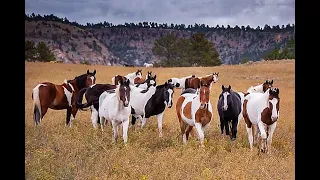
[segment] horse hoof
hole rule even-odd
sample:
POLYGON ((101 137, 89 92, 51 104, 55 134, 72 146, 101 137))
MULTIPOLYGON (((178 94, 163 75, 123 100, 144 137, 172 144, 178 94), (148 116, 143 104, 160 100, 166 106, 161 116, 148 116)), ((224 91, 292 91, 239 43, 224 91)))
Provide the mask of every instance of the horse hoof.
POLYGON ((237 139, 233 137, 232 139, 231 137, 231 141, 235 141, 237 139))

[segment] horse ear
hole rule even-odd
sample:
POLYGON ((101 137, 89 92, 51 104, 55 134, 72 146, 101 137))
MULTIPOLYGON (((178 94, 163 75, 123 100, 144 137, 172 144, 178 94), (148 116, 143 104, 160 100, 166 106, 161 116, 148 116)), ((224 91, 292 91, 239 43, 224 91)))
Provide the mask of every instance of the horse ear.
POLYGON ((270 84, 273 84, 273 78, 270 82, 270 84))
POLYGON ((230 84, 228 87, 229 91, 231 88, 230 84))
POLYGON ((156 79, 157 75, 154 75, 154 79, 156 79))
POLYGON ((128 78, 126 81, 127 84, 130 84, 130 80, 128 78))
POLYGON ((89 73, 89 68, 87 71, 87 76, 89 73))
POLYGON ((266 79, 265 84, 268 84, 268 80, 267 81, 266 79))
POLYGON ((96 73, 96 70, 94 70, 93 75, 94 77, 96 73))
POLYGON ((222 86, 222 90, 226 89, 225 88, 223 84, 222 86))

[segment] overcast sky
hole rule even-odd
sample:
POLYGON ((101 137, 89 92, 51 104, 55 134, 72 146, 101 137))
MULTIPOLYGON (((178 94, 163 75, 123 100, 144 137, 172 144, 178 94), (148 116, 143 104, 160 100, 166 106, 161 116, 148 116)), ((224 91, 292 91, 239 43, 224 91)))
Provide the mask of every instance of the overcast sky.
POLYGON ((174 24, 183 24, 187 25, 196 23, 201 24, 203 23, 210 26, 223 25, 229 25, 233 27, 236 25, 241 26, 245 26, 249 25, 254 28, 258 26, 262 27, 266 24, 271 25, 280 25, 295 24, 295 0, 51 0, 25 0, 25 10, 27 14, 33 13, 42 15, 49 14, 53 14, 59 17, 66 17, 71 21, 76 21, 81 24, 92 23, 96 23, 106 21, 115 24, 121 24, 133 22, 134 23, 146 21, 151 22, 174 24))

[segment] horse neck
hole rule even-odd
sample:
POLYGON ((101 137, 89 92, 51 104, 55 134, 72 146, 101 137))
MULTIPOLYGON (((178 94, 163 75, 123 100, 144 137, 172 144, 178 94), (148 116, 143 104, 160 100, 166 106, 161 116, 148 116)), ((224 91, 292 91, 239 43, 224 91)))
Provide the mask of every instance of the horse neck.
POLYGON ((271 89, 267 89, 265 93, 262 94, 264 95, 260 98, 262 98, 260 102, 263 103, 261 104, 263 108, 268 107, 269 107, 269 90, 271 89))
POLYGON ((120 101, 120 96, 119 87, 120 87, 119 85, 116 89, 116 97, 115 106, 117 109, 117 111, 121 111, 125 108, 121 100, 120 101))
POLYGON ((66 82, 66 79, 64 83, 69 85, 70 86, 70 83, 72 87, 71 88, 74 90, 72 91, 77 91, 81 89, 82 88, 84 87, 79 87, 76 79, 71 80, 67 81, 66 82))

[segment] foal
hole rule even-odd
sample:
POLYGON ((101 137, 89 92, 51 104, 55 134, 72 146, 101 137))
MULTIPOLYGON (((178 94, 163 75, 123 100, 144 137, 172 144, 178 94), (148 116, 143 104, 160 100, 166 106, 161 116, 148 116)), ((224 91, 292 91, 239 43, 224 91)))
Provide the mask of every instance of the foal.
POLYGON ((114 143, 116 139, 117 141, 118 135, 118 128, 122 123, 123 129, 123 140, 125 145, 127 142, 127 134, 129 122, 129 117, 131 113, 130 96, 130 94, 131 90, 129 85, 130 83, 128 79, 124 81, 120 78, 119 83, 119 84, 115 90, 116 91, 106 91, 101 94, 99 98, 99 115, 101 122, 101 130, 104 131, 103 127, 104 125, 105 120, 110 121, 111 121, 112 127, 112 143, 114 143))
POLYGON ((266 152, 271 153, 271 148, 272 136, 277 124, 277 121, 279 117, 279 106, 280 102, 279 93, 279 89, 274 87, 270 87, 272 88, 267 89, 265 93, 253 93, 246 96, 244 101, 243 108, 243 116, 245 120, 248 137, 251 151, 253 147, 257 142, 258 138, 258 133, 260 130, 261 137, 262 139, 260 148, 261 152, 266 152))
POLYGON ((32 97, 34 105, 34 120, 36 126, 40 124, 42 119, 46 113, 49 108, 55 110, 60 110, 67 109, 66 121, 66 125, 71 125, 71 123, 69 124, 71 116, 71 114, 73 119, 74 119, 78 110, 75 105, 75 100, 78 93, 82 88, 88 87, 95 84, 96 77, 95 79, 96 69, 92 73, 87 70, 87 73, 76 77, 72 80, 65 81, 63 84, 59 85, 54 84, 50 82, 44 82, 37 85, 33 90, 32 97))
POLYGON ((212 115, 212 108, 210 100, 210 90, 209 86, 201 86, 199 95, 195 92, 197 91, 193 89, 186 89, 180 96, 177 101, 176 106, 176 111, 180 124, 181 132, 184 145, 187 141, 189 136, 190 131, 192 130, 193 126, 195 126, 200 140, 200 146, 204 148, 204 134, 205 130, 209 127, 211 121, 212 115))

